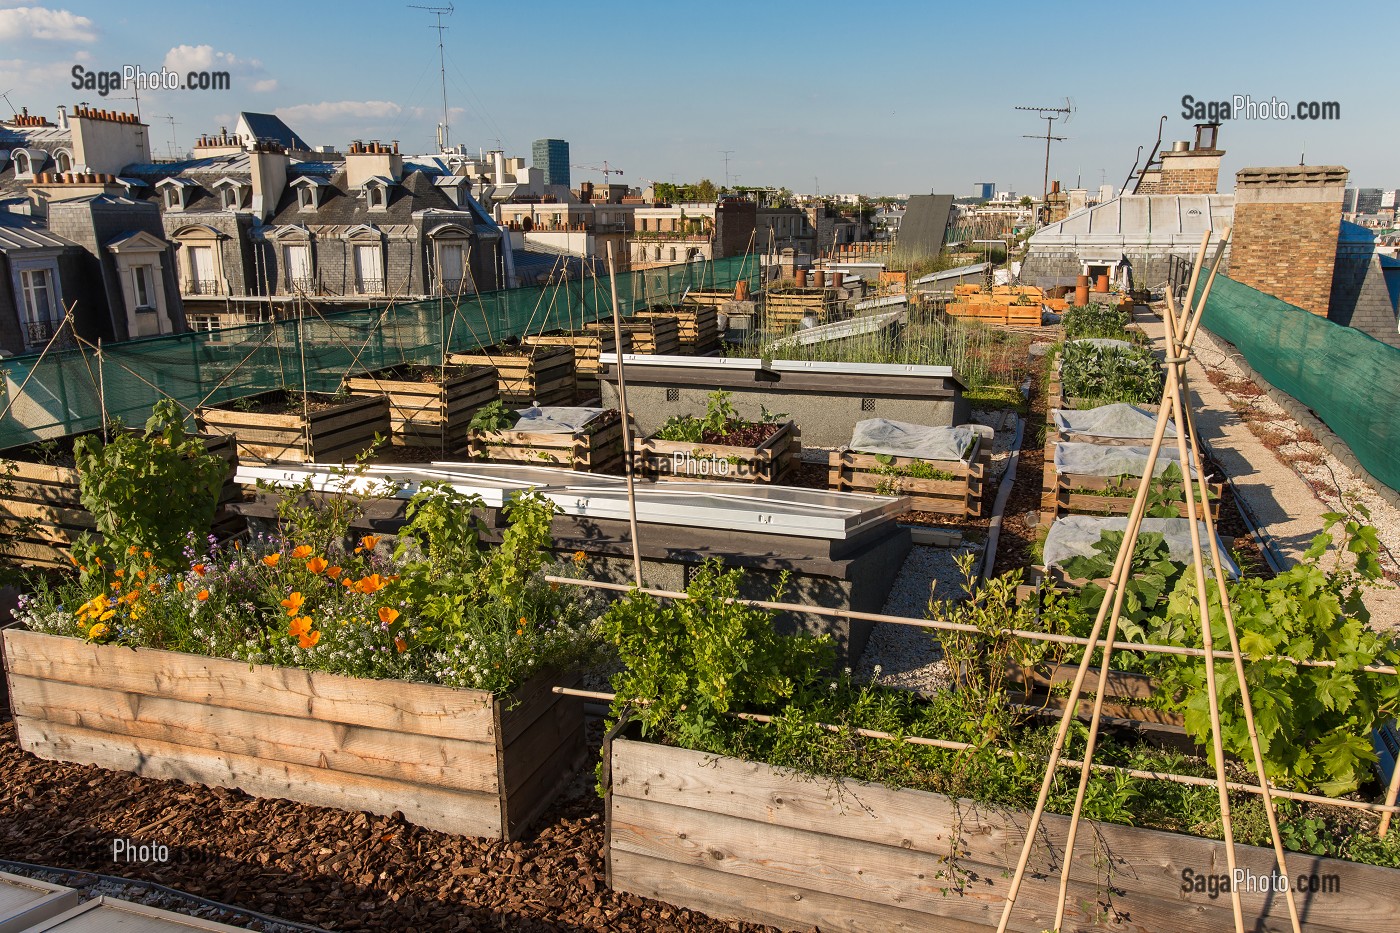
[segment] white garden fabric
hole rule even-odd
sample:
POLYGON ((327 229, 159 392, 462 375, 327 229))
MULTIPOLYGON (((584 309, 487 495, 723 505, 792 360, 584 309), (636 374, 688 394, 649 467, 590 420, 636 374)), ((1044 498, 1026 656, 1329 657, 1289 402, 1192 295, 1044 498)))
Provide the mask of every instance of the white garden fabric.
POLYGON ((945 461, 964 460, 974 451, 974 440, 978 437, 971 426, 945 427, 934 427, 884 419, 866 419, 856 423, 849 446, 853 450, 862 453, 945 461))
MULTIPOLYGON (((1053 410, 1052 415, 1056 430, 1067 440, 1092 442, 1096 440, 1116 441, 1141 439, 1150 441, 1155 431, 1157 416, 1127 403, 1116 403, 1086 410, 1053 410)), ((1166 437, 1175 438, 1175 424, 1168 423, 1166 437)))
POLYGON ((517 410, 520 420, 510 429, 516 431, 549 434, 573 434, 604 413, 607 409, 584 407, 531 407, 517 410))
MULTIPOLYGON (((1107 517, 1080 515, 1071 515, 1058 518, 1052 525, 1043 547, 1043 557, 1046 568, 1059 565, 1075 556, 1090 556, 1105 530, 1124 531, 1127 526, 1127 516, 1107 517)), ((1184 518, 1145 518, 1142 522, 1141 532, 1158 532, 1164 535, 1171 559, 1185 564, 1192 561, 1189 520, 1184 518)), ((1217 537, 1217 542, 1228 573, 1232 577, 1238 576, 1238 569, 1217 537)), ((1204 522, 1198 522, 1208 572, 1210 566, 1208 544, 1204 522)))

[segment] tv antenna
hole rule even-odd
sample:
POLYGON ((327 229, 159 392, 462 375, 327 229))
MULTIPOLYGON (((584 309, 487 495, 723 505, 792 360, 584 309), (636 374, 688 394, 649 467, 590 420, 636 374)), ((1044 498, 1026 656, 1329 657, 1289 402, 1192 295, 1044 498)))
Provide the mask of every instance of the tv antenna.
POLYGON ((0 98, 3 98, 11 110, 13 115, 18 116, 18 111, 14 107, 8 96, 9 93, 14 90, 14 87, 4 92, 0 92, 0 98))
POLYGON ((729 164, 734 151, 735 150, 721 150, 721 153, 724 158, 725 170, 725 189, 729 187, 730 180, 729 175, 729 164))
POLYGON ((171 113, 163 115, 157 115, 156 119, 166 120, 170 123, 172 134, 169 149, 170 156, 173 162, 176 158, 176 138, 175 127, 178 122, 171 113))
POLYGON ((438 30, 439 38, 440 76, 443 107, 443 118, 438 135, 439 151, 446 151, 450 143, 450 126, 446 84, 445 79, 445 57, 443 35, 446 28, 441 19, 445 15, 451 15, 455 10, 454 4, 450 3, 446 7, 409 4, 409 8, 425 11, 436 17, 436 24, 429 27, 438 30))
POLYGON ((1067 97, 1063 107, 1016 106, 1015 110, 1037 112, 1038 118, 1047 120, 1045 135, 1024 135, 1023 138, 1036 139, 1044 139, 1046 143, 1042 203, 1042 211, 1048 199, 1048 169, 1050 157, 1050 146, 1052 141, 1065 141, 1068 137, 1053 135, 1053 122, 1062 119, 1062 126, 1068 124, 1075 110, 1072 100, 1067 97))

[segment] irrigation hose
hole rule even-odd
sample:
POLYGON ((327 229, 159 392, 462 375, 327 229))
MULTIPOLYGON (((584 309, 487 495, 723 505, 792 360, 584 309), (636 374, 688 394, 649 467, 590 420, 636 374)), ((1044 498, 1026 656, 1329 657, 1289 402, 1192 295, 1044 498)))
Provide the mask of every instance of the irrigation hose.
POLYGON ((166 886, 157 882, 120 877, 92 871, 62 868, 0 858, 0 868, 31 872, 42 872, 86 879, 95 879, 112 884, 142 887, 170 896, 265 923, 281 925, 292 929, 309 933, 330 933, 323 928, 312 926, 272 916, 247 908, 226 904, 166 886))

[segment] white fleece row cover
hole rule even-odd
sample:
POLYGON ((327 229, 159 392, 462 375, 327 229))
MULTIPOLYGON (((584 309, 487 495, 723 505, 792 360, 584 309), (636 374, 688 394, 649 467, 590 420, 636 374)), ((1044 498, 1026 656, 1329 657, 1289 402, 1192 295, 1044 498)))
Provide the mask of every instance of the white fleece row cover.
MULTIPOLYGON (((1126 529, 1127 516, 1105 517, 1081 515, 1070 515, 1059 518, 1052 524, 1043 548, 1045 567, 1058 566, 1075 556, 1090 556, 1105 531, 1126 529)), ((1184 518, 1143 518, 1141 532, 1161 532, 1165 537, 1171 559, 1188 564, 1192 559, 1189 521, 1184 518)), ((1230 577, 1238 577, 1238 569, 1217 537, 1217 544, 1230 577)), ((1210 565, 1204 522, 1198 522, 1207 569, 1210 565)))
POLYGON ((548 434, 573 434, 604 413, 607 409, 584 407, 531 407, 517 410, 521 419, 509 430, 548 434))
MULTIPOLYGON (((1127 403, 1115 403, 1086 410, 1067 410, 1055 409, 1052 414, 1057 431, 1068 439, 1089 439, 1098 438, 1115 440, 1132 439, 1141 439, 1150 441, 1155 431, 1157 416, 1127 403)), ((1174 438, 1176 434, 1174 424, 1168 423, 1166 437, 1174 438)))
MULTIPOLYGON (((1144 474, 1150 450, 1149 446, 1117 446, 1064 441, 1056 444, 1054 452, 1054 465, 1057 473, 1110 477, 1123 475, 1140 476, 1144 474)), ((1170 463, 1179 463, 1179 454, 1174 446, 1163 445, 1153 469, 1153 476, 1161 475, 1170 463)), ((1196 472, 1194 466, 1191 473, 1194 478, 1196 472)))
POLYGON ((974 432, 970 426, 934 427, 885 419, 866 419, 856 423, 849 446, 852 450, 863 453, 946 461, 965 460, 973 448, 974 432))

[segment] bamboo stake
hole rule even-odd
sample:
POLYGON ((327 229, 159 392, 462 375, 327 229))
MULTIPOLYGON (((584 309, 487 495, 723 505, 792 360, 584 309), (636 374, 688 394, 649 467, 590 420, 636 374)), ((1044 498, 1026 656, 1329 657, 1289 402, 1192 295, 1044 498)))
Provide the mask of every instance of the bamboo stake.
MULTIPOLYGON (((1003 629, 988 634, 972 625, 937 620, 921 619, 802 604, 753 599, 731 599, 728 603, 781 612, 795 612, 851 620, 889 623, 994 637, 1009 636, 1066 645, 1090 646, 1089 638, 1084 637, 1017 629, 1003 629)), ((1117 641, 1112 644, 1114 649, 1179 656, 1208 657, 1204 649, 1179 646, 1117 641)), ((546 582, 629 593, 634 587, 629 584, 546 575, 546 582)), ((1249 661, 1281 661, 1307 667, 1336 667, 1336 661, 1298 659, 1280 655, 1262 655, 1249 661)), ((642 588, 639 592, 665 599, 688 599, 687 593, 653 588, 642 588)), ((1392 666, 1370 665, 1354 669, 1360 672, 1400 676, 1400 670, 1392 666)), ((1209 655, 1218 660, 1228 660, 1231 656, 1229 652, 1218 650, 1209 655)), ((1103 643, 1095 643, 1092 647, 1101 647, 1103 643)))
POLYGON ((97 340, 96 353, 98 376, 99 403, 101 411, 102 433, 104 444, 110 441, 110 436, 108 424, 108 411, 105 393, 105 386, 104 357, 101 338, 97 340))
MULTIPOLYGON (((1400 795, 1400 761, 1394 765, 1385 800, 1385 807, 1394 809, 1397 799, 1397 795, 1400 795)), ((1387 809, 1382 816, 1379 832, 1380 838, 1384 839, 1389 831, 1393 809, 1387 809)))
POLYGON ((631 538, 635 586, 639 588, 643 586, 642 566, 640 556, 634 482, 634 466, 625 383, 619 311, 613 253, 613 243, 609 239, 607 249, 612 305, 612 312, 617 360, 618 389, 624 452, 624 467, 629 510, 629 532, 631 538))
MULTIPOLYGON (((1259 777, 1259 790, 1270 827, 1271 839, 1280 876, 1287 879, 1288 871, 1275 808, 1259 741, 1244 663, 1225 579, 1223 564, 1215 534, 1214 520, 1210 512, 1208 492, 1203 469, 1197 469, 1197 493, 1200 498, 1216 588, 1228 636, 1256 773, 1259 777)), ((1301 933, 1298 912, 1291 884, 1284 887, 1293 933, 1301 933)), ((1184 417, 1197 465, 1201 464, 1200 451, 1191 413, 1188 408, 1184 417)), ((1169 297, 1167 320, 1171 322, 1169 337, 1174 345, 1179 341, 1173 303, 1169 297)), ((1183 484, 1189 489, 1190 481, 1187 475, 1183 484)), ((1213 667, 1215 662, 1213 658, 1206 663, 1213 667)), ((1175 350, 1173 356, 1183 351, 1175 350)), ((1388 812, 1382 819, 1389 819, 1388 812)))

